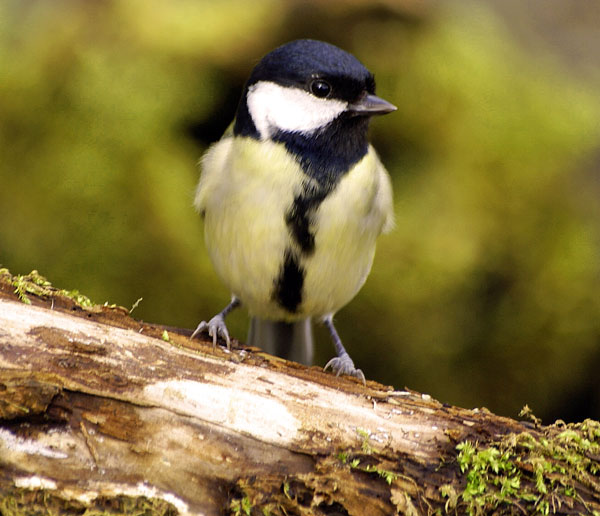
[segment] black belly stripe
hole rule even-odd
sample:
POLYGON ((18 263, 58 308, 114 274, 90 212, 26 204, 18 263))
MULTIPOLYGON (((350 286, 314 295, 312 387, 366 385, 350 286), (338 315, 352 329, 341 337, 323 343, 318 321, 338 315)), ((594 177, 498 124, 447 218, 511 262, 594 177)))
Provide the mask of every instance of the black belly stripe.
POLYGON ((284 215, 286 225, 293 243, 286 249, 280 269, 279 276, 275 279, 272 297, 278 304, 290 313, 297 313, 303 299, 303 289, 305 277, 305 270, 302 264, 302 259, 313 254, 315 250, 315 236, 311 226, 315 214, 319 206, 336 187, 340 180, 368 151, 367 131, 368 117, 355 117, 342 115, 323 130, 313 135, 306 135, 299 133, 279 132, 272 137, 274 141, 284 144, 288 152, 295 156, 306 177, 306 182, 303 186, 301 192, 296 195, 291 206, 284 215))
POLYGON ((310 228, 311 220, 318 207, 327 195, 329 189, 321 188, 317 190, 313 188, 311 189, 305 186, 302 193, 296 196, 290 210, 286 213, 285 220, 292 237, 300 248, 302 254, 309 255, 314 252, 315 242, 315 238, 310 228))
POLYGON ((274 297, 278 304, 291 313, 297 312, 302 300, 305 271, 301 264, 302 257, 311 255, 315 249, 315 237, 310 227, 312 218, 316 210, 332 188, 310 187, 305 185, 302 192, 294 198, 294 202, 285 216, 285 221, 291 236, 296 245, 286 249, 282 266, 275 286, 274 297))
POLYGON ((299 258, 293 250, 288 248, 285 252, 284 259, 279 277, 276 281, 274 297, 278 304, 291 313, 296 313, 302 300, 302 291, 305 275, 304 269, 300 264, 299 258))

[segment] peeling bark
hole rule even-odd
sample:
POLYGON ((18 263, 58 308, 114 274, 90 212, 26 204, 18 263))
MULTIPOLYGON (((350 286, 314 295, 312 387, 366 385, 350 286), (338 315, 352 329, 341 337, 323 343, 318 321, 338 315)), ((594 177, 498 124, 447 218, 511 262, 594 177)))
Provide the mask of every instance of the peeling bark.
MULTIPOLYGON (((456 459, 458 442, 496 443, 510 435, 543 435, 544 429, 479 410, 466 410, 441 404, 425 395, 393 389, 368 380, 366 387, 354 379, 337 378, 315 367, 308 368, 238 345, 231 352, 207 342, 193 341, 171 328, 168 342, 161 338, 166 328, 134 321, 123 308, 99 307, 83 308, 60 293, 49 291, 31 297, 31 306, 17 300, 9 279, 0 282, 0 514, 28 514, 44 506, 48 514, 81 514, 86 508, 109 514, 165 514, 204 515, 233 514, 343 514, 354 515, 425 514, 462 514, 474 508, 461 495, 468 483, 456 459)), ((585 514, 600 509, 599 480, 594 474, 586 487, 580 478, 581 493, 561 502, 556 514, 585 514)), ((519 499, 498 504, 496 514, 522 514, 519 499)))

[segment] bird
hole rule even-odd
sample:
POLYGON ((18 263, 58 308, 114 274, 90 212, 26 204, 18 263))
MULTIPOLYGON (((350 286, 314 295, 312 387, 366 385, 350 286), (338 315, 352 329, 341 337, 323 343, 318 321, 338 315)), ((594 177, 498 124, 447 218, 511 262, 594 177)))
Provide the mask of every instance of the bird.
POLYGON ((207 332, 215 347, 219 337, 230 347, 231 340, 224 318, 234 309, 245 305, 251 318, 247 343, 288 359, 311 365, 313 352, 312 320, 322 321, 329 331, 337 355, 324 366, 337 375, 351 375, 365 382, 364 372, 356 366, 346 350, 333 322, 334 314, 354 298, 365 282, 373 262, 377 237, 393 228, 394 218, 391 179, 367 137, 370 117, 395 112, 396 106, 376 95, 374 75, 353 55, 329 43, 311 39, 299 39, 281 45, 264 56, 252 70, 243 90, 234 119, 220 140, 210 146, 201 159, 201 172, 194 200, 195 207, 204 219, 204 234, 207 251, 217 274, 232 294, 231 302, 213 318, 198 325, 192 336, 207 332))

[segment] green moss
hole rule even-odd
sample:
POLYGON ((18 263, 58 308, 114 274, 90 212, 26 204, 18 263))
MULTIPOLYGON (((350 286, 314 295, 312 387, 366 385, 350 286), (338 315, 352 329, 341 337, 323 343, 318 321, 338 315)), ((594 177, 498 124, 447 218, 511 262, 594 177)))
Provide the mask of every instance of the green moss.
MULTIPOLYGON (((353 470, 357 470, 369 473, 374 473, 378 475, 386 481, 389 486, 399 476, 392 471, 381 467, 382 466, 371 463, 367 464, 358 457, 352 457, 348 452, 342 451, 337 454, 337 458, 345 465, 347 465, 353 470)), ((371 436, 371 431, 366 429, 358 428, 356 431, 361 440, 360 447, 363 454, 370 456, 377 452, 370 442, 371 436)))
POLYGON ((60 297, 65 297, 71 300, 82 308, 90 308, 96 304, 77 290, 72 290, 58 289, 52 286, 51 282, 49 281, 36 270, 26 275, 18 275, 14 276, 5 268, 0 268, 0 280, 8 283, 14 287, 14 292, 23 303, 32 304, 29 295, 45 298, 60 297))
POLYGON ((232 515, 237 516, 241 516, 243 515, 250 516, 252 507, 252 505, 248 497, 245 496, 241 499, 233 499, 230 504, 230 510, 232 515))
POLYGON ((370 454, 374 451, 370 443, 371 432, 369 430, 358 428, 356 431, 360 438, 362 439, 361 446, 363 453, 370 454))
POLYGON ((556 506, 563 503, 584 508, 582 514, 597 514, 586 506, 579 494, 580 489, 599 489, 600 423, 589 419, 581 423, 568 425, 558 423, 537 432, 506 435, 491 445, 483 446, 471 441, 462 442, 456 448, 458 452, 457 461, 460 471, 465 477, 465 489, 459 494, 451 484, 440 487, 440 494, 447 499, 446 513, 459 509, 471 515, 486 514, 490 511, 500 510, 502 514, 522 513, 547 515, 553 513, 556 506))
POLYGON ((362 469, 368 473, 375 473, 385 480, 388 485, 391 485, 392 483, 398 476, 397 474, 391 471, 380 468, 376 466, 369 465, 362 469))
POLYGON ((283 484, 283 491, 285 496, 289 499, 291 499, 292 498, 290 492, 290 485, 288 481, 285 481, 283 484))

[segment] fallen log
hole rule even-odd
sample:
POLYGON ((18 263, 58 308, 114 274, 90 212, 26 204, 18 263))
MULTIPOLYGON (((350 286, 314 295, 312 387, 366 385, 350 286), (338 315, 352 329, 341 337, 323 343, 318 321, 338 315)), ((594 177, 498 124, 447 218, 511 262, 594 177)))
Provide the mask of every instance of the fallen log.
POLYGON ((236 343, 231 351, 189 338, 189 332, 135 321, 124 308, 93 305, 80 296, 56 289, 36 273, 18 278, 0 269, 0 514, 91 514, 274 515, 507 514, 600 514, 600 424, 589 420, 576 425, 557 424, 543 428, 536 420, 521 422, 492 414, 484 409, 467 410, 442 404, 426 395, 350 378, 338 378, 319 369, 291 363, 236 343))

